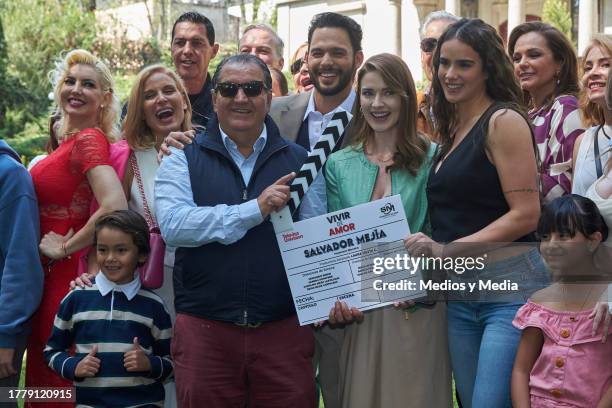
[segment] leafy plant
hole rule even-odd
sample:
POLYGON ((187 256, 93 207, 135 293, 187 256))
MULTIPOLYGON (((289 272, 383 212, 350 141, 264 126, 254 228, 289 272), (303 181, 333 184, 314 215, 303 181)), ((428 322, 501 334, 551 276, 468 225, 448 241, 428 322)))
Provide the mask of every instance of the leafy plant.
POLYGON ((572 38, 572 21, 569 6, 566 0, 546 0, 543 6, 542 19, 545 22, 550 24, 558 29, 567 36, 568 40, 572 38))

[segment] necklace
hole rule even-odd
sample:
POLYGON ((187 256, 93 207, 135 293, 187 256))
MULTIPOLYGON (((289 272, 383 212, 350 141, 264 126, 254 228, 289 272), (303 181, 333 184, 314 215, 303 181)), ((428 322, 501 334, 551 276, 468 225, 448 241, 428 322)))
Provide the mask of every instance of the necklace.
POLYGON ((377 156, 372 153, 371 153, 364 149, 364 151, 366 155, 370 160, 374 162, 383 164, 389 162, 393 160, 395 155, 394 153, 386 155, 387 156, 377 156))
MULTIPOLYGON (((562 299, 563 307, 564 311, 569 311, 568 306, 573 303, 569 303, 573 300, 571 298, 576 296, 574 295, 575 296, 570 295, 570 299, 566 299, 566 297, 568 289, 566 285, 567 284, 562 284, 561 289, 562 295, 562 299)), ((587 302, 590 298, 591 293, 593 289, 594 288, 590 287, 589 288, 577 312, 583 311, 585 306, 587 302)), ((572 304, 576 304, 578 303, 574 303, 572 304)))

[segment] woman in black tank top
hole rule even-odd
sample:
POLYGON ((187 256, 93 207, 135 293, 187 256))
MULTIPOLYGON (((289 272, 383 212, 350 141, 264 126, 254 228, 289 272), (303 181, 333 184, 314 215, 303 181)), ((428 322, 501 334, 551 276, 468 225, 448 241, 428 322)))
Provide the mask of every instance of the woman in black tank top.
MULTIPOLYGON (((434 103, 433 108, 441 143, 429 177, 427 190, 432 237, 419 233, 407 237, 406 248, 414 255, 424 253, 436 257, 459 257, 466 248, 458 243, 471 243, 486 246, 529 239, 536 226, 540 212, 537 163, 531 130, 520 103, 522 92, 513 74, 513 67, 494 28, 478 19, 463 19, 449 27, 439 40, 433 59, 435 74, 433 80, 434 103)), ((509 281, 520 284, 521 296, 507 297, 506 302, 481 292, 479 299, 488 302, 448 302, 449 347, 456 385, 463 407, 511 407, 510 392, 510 379, 520 332, 511 325, 514 314, 529 295, 548 279, 537 250, 512 248, 503 255, 500 250, 493 251, 495 262, 485 262, 485 268, 479 271, 476 280, 509 281)), ((460 282, 470 273, 461 276, 462 270, 448 271, 450 280, 460 282)))

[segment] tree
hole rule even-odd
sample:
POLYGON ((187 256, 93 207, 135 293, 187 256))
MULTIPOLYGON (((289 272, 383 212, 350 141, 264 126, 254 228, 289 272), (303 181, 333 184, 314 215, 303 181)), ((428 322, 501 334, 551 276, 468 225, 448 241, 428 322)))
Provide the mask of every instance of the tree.
POLYGON ((151 31, 151 36, 158 42, 166 40, 168 36, 168 18, 169 12, 168 8, 169 6, 167 0, 153 0, 150 7, 149 5, 149 1, 143 1, 147 12, 147 17, 151 31))
POLYGON ((76 48, 92 49, 96 39, 96 25, 94 13, 82 10, 80 1, 73 0, 57 1, 33 0, 5 1, 1 10, 3 18, 9 63, 7 68, 7 72, 17 78, 19 82, 28 92, 27 108, 35 115, 45 112, 49 105, 48 94, 51 91, 48 74, 54 67, 54 63, 61 53, 76 48))
POLYGON ((543 6, 542 20, 545 22, 550 24, 558 29, 567 36, 568 40, 572 38, 572 22, 568 4, 566 0, 546 0, 543 6))

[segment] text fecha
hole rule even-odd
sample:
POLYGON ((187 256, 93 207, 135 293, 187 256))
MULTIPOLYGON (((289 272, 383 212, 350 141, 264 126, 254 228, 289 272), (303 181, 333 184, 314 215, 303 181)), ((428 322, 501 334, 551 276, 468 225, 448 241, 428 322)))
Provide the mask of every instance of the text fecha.
POLYGON ((344 239, 325 244, 318 245, 304 250, 304 254, 307 259, 313 256, 321 255, 354 246, 381 239, 387 237, 387 235, 383 229, 375 229, 370 232, 365 233, 360 236, 355 237, 355 239, 349 238, 344 239))

